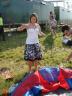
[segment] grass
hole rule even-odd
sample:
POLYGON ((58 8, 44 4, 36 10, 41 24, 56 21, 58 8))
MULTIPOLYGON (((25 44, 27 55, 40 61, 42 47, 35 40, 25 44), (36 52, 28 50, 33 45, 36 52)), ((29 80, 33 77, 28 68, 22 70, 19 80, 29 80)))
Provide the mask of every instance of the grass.
MULTIPOLYGON (((22 78, 27 71, 28 71, 28 67, 26 63, 23 58, 24 58, 24 48, 25 44, 26 34, 25 32, 21 32, 17 33, 12 33, 11 36, 8 37, 6 34, 6 41, 0 41, 0 68, 6 67, 10 68, 11 71, 14 77, 15 78, 11 81, 8 81, 4 80, 0 75, 0 95, 2 92, 3 88, 7 88, 7 89, 13 84, 22 78)), ((71 51, 71 48, 67 47, 62 45, 61 40, 62 33, 61 32, 57 32, 57 34, 56 38, 52 37, 49 31, 45 32, 46 34, 46 36, 45 37, 41 37, 40 40, 42 50, 43 54, 43 58, 40 62, 40 66, 56 66, 56 67, 60 65, 62 66, 63 65, 65 67, 72 67, 72 61, 66 62, 65 63, 64 58, 68 56, 68 55, 71 51)))

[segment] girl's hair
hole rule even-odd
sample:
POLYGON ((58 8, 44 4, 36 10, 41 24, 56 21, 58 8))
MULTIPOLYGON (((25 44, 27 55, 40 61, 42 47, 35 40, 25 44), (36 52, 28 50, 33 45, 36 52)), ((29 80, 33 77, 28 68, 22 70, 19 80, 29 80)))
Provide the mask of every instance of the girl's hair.
POLYGON ((62 26, 62 29, 61 29, 64 34, 65 29, 66 30, 68 30, 69 32, 70 28, 68 25, 66 25, 62 26))
POLYGON ((63 33, 63 36, 65 36, 64 31, 65 33, 65 30, 69 31, 70 29, 71 28, 67 25, 62 26, 62 29, 61 29, 63 33))
POLYGON ((50 14, 53 14, 52 10, 51 12, 50 10, 50 14))
POLYGON ((32 13, 30 17, 30 21, 31 23, 31 18, 34 17, 36 18, 36 24, 38 21, 38 17, 36 13, 32 13))

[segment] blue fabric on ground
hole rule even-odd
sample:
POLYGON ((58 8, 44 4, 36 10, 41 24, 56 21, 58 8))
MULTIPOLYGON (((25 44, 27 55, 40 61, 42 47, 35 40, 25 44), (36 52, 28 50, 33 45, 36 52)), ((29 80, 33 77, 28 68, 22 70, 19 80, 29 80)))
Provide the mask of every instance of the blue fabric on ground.
POLYGON ((40 96, 41 94, 41 92, 42 86, 38 85, 40 86, 34 86, 31 90, 27 91, 27 93, 23 96, 40 96))
MULTIPOLYGON (((60 74, 60 71, 61 72, 65 72, 63 70, 59 68, 55 68, 54 66, 54 68, 44 67, 35 72, 30 74, 26 74, 28 75, 22 79, 17 88, 15 88, 16 90, 15 91, 16 93, 11 96, 41 96, 41 94, 46 94, 48 91, 48 93, 51 92, 51 89, 52 91, 52 93, 55 89, 56 88, 60 87, 65 88, 69 88, 69 87, 64 85, 68 84, 67 85, 69 84, 70 88, 72 88, 72 78, 71 77, 69 78, 70 77, 66 78, 68 77, 62 78, 65 76, 66 76, 67 73, 60 74), (65 82, 66 80, 66 83, 63 83, 63 80, 65 82), (62 83, 64 84, 60 86, 61 83, 62 83), (59 76, 60 75, 60 79, 58 78, 59 76), (56 85, 55 87, 54 85, 55 83, 56 85), (53 89, 52 89, 52 85, 53 85, 53 89), (63 79, 62 80, 62 81, 59 80, 63 79), (26 87, 27 89, 28 90, 25 89, 26 87), (57 84, 58 82, 58 86, 57 84), (49 86, 50 84, 50 88, 49 86), (47 91, 46 89, 47 87, 47 91)), ((60 91, 61 93, 59 94, 62 94, 63 93, 61 89, 60 91)), ((58 92, 54 93, 57 95, 58 92)), ((66 94, 69 92, 64 93, 66 94)), ((72 96, 71 94, 70 96, 72 96)))
POLYGON ((47 67, 49 68, 46 67, 45 68, 41 68, 39 71, 40 73, 43 77, 43 78, 49 82, 57 82, 58 81, 59 69, 60 68, 51 68, 47 67))
POLYGON ((15 89, 18 85, 18 83, 14 85, 13 85, 9 88, 8 93, 11 94, 15 89))
POLYGON ((71 90, 72 88, 72 78, 68 78, 70 79, 66 79, 66 80, 68 83, 70 87, 71 90))
POLYGON ((27 91, 25 95, 23 96, 34 96, 32 92, 31 91, 27 91))

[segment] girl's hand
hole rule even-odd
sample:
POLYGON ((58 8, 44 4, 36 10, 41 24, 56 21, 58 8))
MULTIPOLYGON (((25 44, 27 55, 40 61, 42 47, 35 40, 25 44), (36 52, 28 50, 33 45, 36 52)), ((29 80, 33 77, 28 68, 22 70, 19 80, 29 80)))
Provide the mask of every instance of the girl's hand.
POLYGON ((22 31, 27 28, 27 24, 22 24, 21 26, 17 28, 17 31, 22 31))
POLYGON ((46 36, 46 34, 42 32, 41 31, 42 36, 46 36))
POLYGON ((41 33, 40 31, 39 36, 46 36, 46 34, 42 32, 41 33))
POLYGON ((21 26, 22 27, 18 27, 17 30, 18 31, 23 31, 24 28, 21 26))

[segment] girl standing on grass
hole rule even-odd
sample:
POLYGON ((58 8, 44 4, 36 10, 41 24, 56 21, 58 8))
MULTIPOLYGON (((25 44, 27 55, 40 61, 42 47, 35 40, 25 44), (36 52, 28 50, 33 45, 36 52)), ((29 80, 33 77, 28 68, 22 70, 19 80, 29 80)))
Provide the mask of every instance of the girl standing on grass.
POLYGON ((39 43, 38 34, 39 36, 43 36, 46 35, 42 32, 41 31, 40 25, 38 23, 38 19, 36 13, 34 13, 30 16, 30 19, 29 23, 25 24, 23 24, 19 27, 18 28, 17 30, 19 31, 23 31, 25 28, 27 31, 27 35, 25 49, 24 55, 24 59, 28 62, 29 68, 29 72, 32 71, 32 65, 34 64, 35 69, 37 69, 38 61, 42 59, 41 47, 40 47, 39 43))
POLYGON ((57 22, 54 15, 53 14, 51 10, 50 15, 50 27, 51 33, 53 36, 57 34, 56 33, 57 22))

